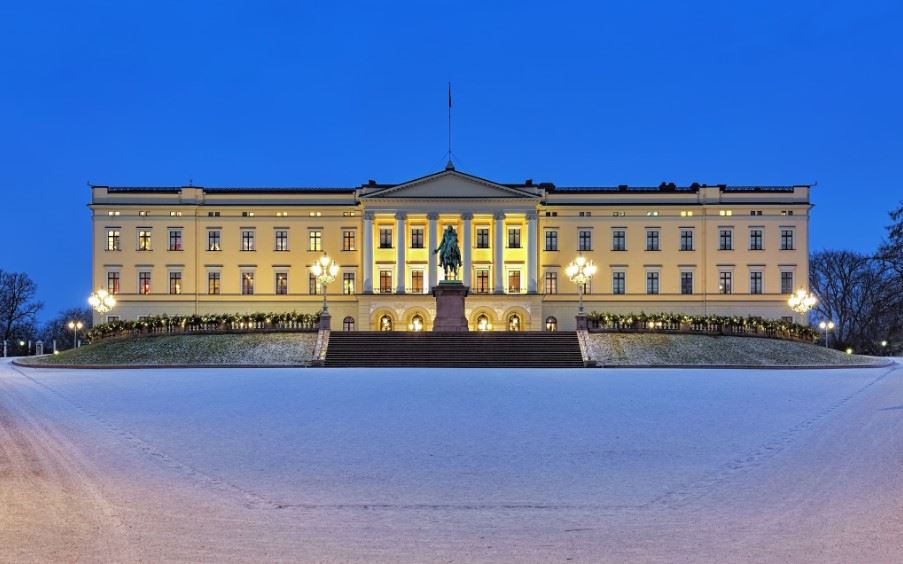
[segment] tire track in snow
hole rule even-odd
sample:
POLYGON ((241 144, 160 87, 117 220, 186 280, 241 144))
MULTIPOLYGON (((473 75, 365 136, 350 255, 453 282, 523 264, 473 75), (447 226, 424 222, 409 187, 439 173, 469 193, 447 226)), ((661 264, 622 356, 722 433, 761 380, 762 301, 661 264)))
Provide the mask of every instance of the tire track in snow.
POLYGON ((785 449, 802 433, 810 429, 883 380, 890 374, 902 369, 898 366, 892 366, 863 386, 806 419, 796 424, 757 448, 720 466, 719 469, 690 483, 670 489, 661 495, 640 506, 644 508, 675 508, 683 506, 693 499, 703 495, 708 491, 731 480, 735 475, 748 469, 759 467, 785 449))

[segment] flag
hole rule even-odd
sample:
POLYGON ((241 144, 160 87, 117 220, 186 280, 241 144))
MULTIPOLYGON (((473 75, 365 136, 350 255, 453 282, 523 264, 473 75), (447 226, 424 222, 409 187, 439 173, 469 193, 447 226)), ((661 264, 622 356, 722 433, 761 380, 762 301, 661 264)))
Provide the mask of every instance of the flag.
POLYGON ((448 107, 450 108, 452 107, 452 103, 451 86, 449 81, 448 86, 448 107))

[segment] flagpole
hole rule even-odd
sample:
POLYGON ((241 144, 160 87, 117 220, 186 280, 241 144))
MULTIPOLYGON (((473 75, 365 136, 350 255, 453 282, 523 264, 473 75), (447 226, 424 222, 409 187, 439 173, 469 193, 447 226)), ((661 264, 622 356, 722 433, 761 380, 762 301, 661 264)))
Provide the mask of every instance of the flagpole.
POLYGON ((452 158, 451 145, 451 113, 452 107, 451 84, 449 80, 448 87, 448 163, 451 167, 452 158))

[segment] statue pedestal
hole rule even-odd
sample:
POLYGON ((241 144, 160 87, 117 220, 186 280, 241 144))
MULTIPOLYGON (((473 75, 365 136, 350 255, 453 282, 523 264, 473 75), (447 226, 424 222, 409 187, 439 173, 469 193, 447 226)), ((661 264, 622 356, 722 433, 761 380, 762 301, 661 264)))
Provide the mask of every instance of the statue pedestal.
POLYGON ((468 332, 468 324, 465 315, 465 298, 469 292, 469 288, 459 281, 442 281, 432 288, 432 293, 436 300, 436 315, 433 325, 433 332, 468 332))

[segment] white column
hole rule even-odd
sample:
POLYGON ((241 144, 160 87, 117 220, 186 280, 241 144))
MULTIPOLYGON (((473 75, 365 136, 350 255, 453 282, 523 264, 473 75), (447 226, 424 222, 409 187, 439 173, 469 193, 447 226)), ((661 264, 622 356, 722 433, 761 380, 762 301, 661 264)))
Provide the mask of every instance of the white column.
POLYGON ((439 243, 437 236, 437 227, 438 213, 432 212, 428 214, 429 226, 428 257, 429 255, 428 284, 429 284, 428 291, 437 285, 437 276, 438 258, 434 252, 439 243))
POLYGON ((463 234, 462 243, 463 249, 462 264, 463 272, 462 281, 465 286, 471 286, 472 258, 472 225, 473 213, 463 213, 461 217, 463 221, 463 234))
POLYGON ((505 214, 501 212, 496 212, 494 216, 495 222, 495 237, 494 260, 493 268, 494 270, 495 288, 494 290, 496 294, 500 294, 504 293, 504 267, 503 254, 504 232, 504 224, 505 214))
POLYGON ((527 287, 528 293, 536 293, 537 289, 537 260, 538 256, 537 241, 537 214, 534 212, 527 212, 527 246, 526 250, 527 256, 527 287))
POLYGON ((397 281, 396 286, 396 293, 401 294, 405 293, 406 276, 405 247, 406 236, 405 227, 406 214, 403 212, 397 212, 395 217, 396 221, 396 235, 397 247, 396 270, 397 281))
POLYGON ((373 282, 372 278, 373 266, 373 222, 374 216, 373 212, 364 212, 363 217, 363 292, 369 294, 373 292, 373 282))

